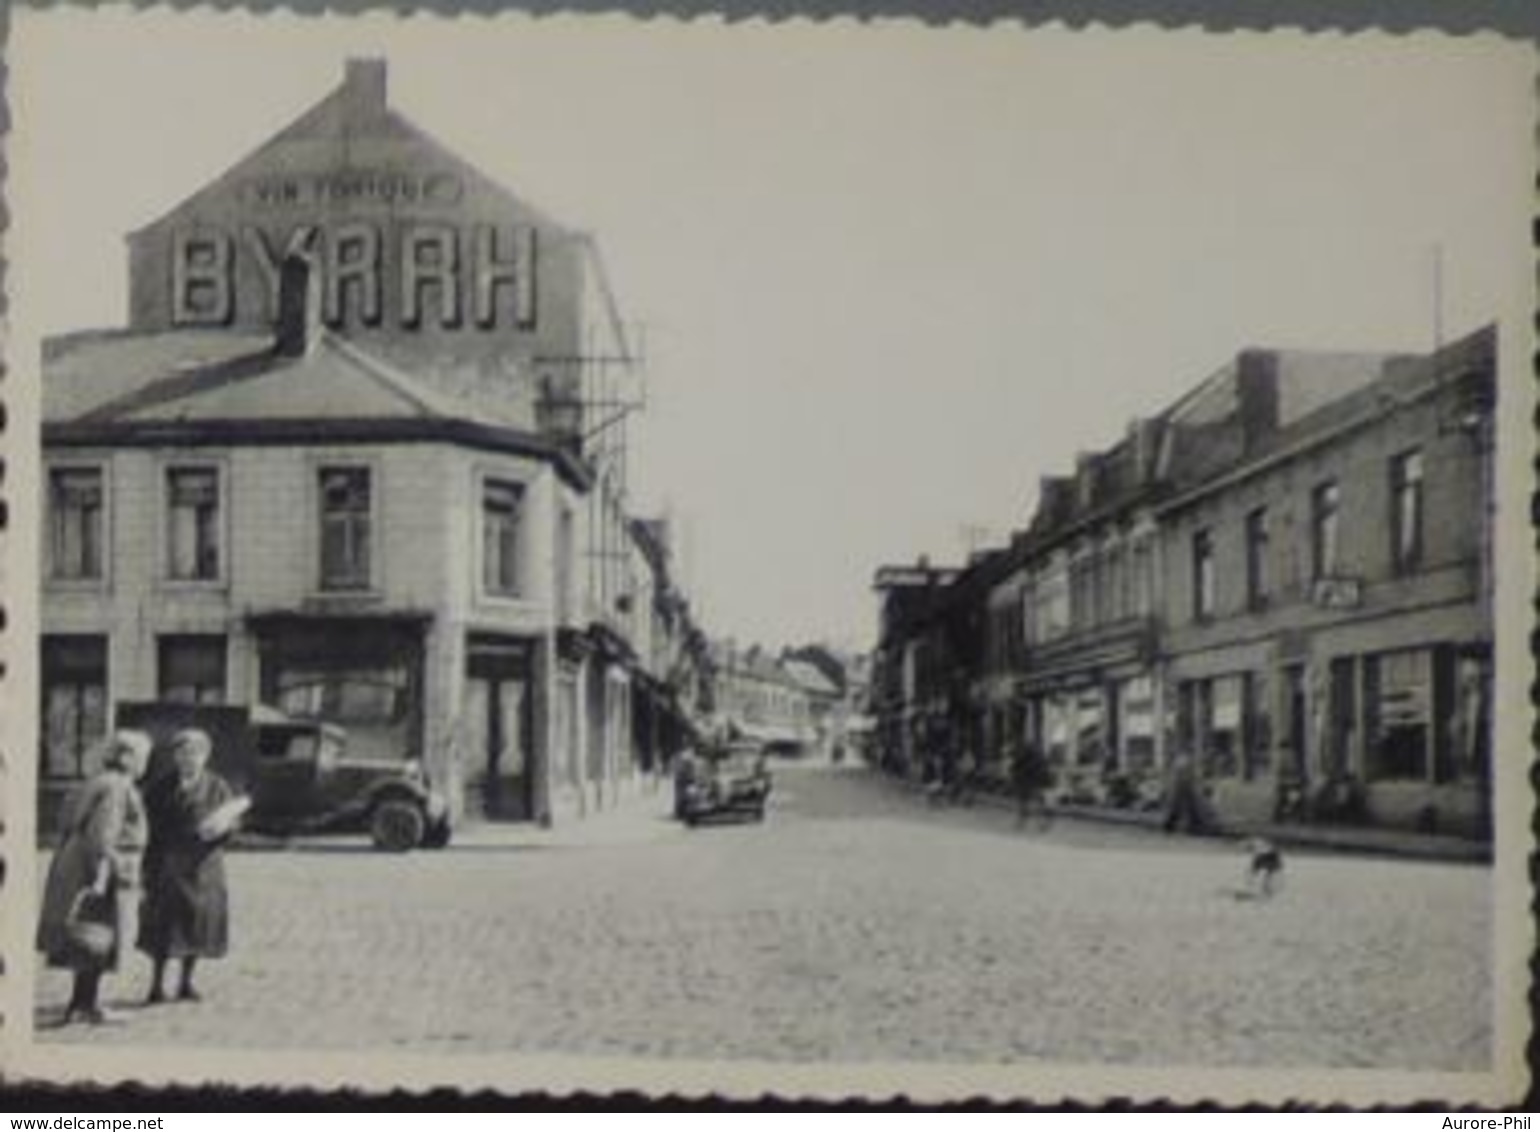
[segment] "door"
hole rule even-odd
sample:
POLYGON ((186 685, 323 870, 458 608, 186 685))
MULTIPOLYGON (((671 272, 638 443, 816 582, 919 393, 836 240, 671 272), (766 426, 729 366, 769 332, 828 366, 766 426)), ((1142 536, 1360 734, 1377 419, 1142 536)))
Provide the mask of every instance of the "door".
POLYGON ((1292 665, 1283 669, 1284 713, 1286 731, 1283 753, 1283 777, 1304 786, 1309 781, 1309 733, 1304 669, 1302 665, 1292 665))
POLYGON ((464 703, 465 734, 471 795, 467 801, 489 819, 528 820, 533 816, 532 708, 527 650, 521 645, 472 644, 470 651, 464 703))

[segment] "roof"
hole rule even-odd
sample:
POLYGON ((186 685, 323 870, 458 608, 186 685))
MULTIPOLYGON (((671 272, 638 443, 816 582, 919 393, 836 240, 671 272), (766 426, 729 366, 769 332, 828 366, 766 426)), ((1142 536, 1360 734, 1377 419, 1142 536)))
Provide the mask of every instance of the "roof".
POLYGON ((190 210, 229 193, 252 174, 408 168, 420 161, 449 168, 474 186, 475 192, 499 199, 505 209, 523 214, 530 223, 552 228, 560 227, 551 217, 478 170, 387 104, 384 60, 355 59, 348 62, 343 82, 326 96, 210 182, 128 236, 130 242, 137 241, 190 210), (337 155, 345 155, 339 169, 337 155))
POLYGON ((456 394, 442 387, 430 370, 409 374, 369 350, 329 332, 319 330, 309 350, 292 358, 275 351, 270 335, 184 331, 169 333, 85 333, 54 340, 45 347, 43 410, 45 443, 120 446, 139 444, 282 444, 438 441, 518 454, 554 462, 567 481, 585 490, 591 478, 576 456, 526 424, 534 412, 511 412, 509 400, 456 394))
POLYGON ((804 690, 815 695, 834 698, 840 696, 840 689, 816 666, 808 661, 793 659, 785 659, 781 664, 787 675, 804 690))

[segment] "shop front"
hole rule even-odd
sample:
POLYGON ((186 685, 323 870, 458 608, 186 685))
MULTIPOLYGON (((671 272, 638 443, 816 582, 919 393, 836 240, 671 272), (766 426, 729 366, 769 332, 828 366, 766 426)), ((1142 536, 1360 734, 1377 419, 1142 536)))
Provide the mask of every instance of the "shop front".
POLYGON ((538 746, 536 740, 537 643, 529 637, 471 634, 466 643, 466 665, 461 716, 463 729, 460 757, 467 812, 472 816, 495 820, 530 821, 540 817, 537 795, 538 746))
POLYGON ((423 756, 425 707, 423 671, 425 638, 429 622, 428 615, 333 616, 281 613, 253 616, 247 620, 257 642, 261 701, 291 716, 334 723, 347 730, 349 749, 362 757, 403 762, 423 756))

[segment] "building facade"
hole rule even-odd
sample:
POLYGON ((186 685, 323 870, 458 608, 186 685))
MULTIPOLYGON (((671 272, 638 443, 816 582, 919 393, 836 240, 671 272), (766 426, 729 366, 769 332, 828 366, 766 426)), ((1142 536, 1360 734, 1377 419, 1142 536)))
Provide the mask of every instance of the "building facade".
POLYGON ((1081 457, 1072 476, 1044 478, 1033 519, 1011 542, 956 571, 885 567, 876 575, 883 606, 873 699, 883 760, 913 773, 917 745, 972 752, 987 774, 1024 741, 1037 744, 1055 770, 1059 796, 1085 804, 1157 805, 1167 769, 1178 753, 1193 757, 1218 818, 1240 824, 1277 820, 1374 821, 1408 828, 1485 835, 1490 821, 1492 415, 1495 390, 1495 334, 1488 328, 1425 357, 1248 350, 1156 416, 1133 424, 1120 444, 1081 457))
POLYGON ((673 634, 689 636, 683 615, 653 623, 657 608, 685 608, 666 570, 666 546, 638 549, 625 491, 623 445, 595 427, 587 405, 616 381, 591 355, 596 329, 618 325, 613 311, 597 305, 599 261, 589 242, 478 173, 388 107, 382 61, 352 61, 339 88, 224 174, 129 239, 130 309, 126 328, 67 335, 45 346, 43 637, 41 644, 43 825, 56 796, 84 773, 118 702, 144 700, 262 705, 343 724, 356 748, 384 757, 423 760, 464 817, 549 821, 609 805, 638 770, 635 696, 644 687, 650 715, 679 710, 666 693, 673 634))

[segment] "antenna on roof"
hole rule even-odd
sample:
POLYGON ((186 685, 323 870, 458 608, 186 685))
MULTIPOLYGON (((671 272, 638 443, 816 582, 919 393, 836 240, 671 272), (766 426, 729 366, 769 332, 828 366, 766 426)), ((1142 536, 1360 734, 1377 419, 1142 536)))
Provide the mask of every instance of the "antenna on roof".
POLYGON ((1443 279, 1444 257, 1443 243, 1439 241, 1434 243, 1431 250, 1431 265, 1433 349, 1435 353, 1442 349, 1444 342, 1444 283, 1443 279))

